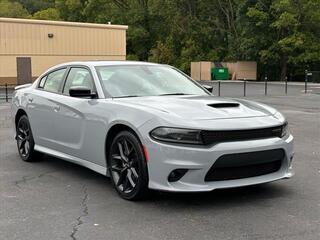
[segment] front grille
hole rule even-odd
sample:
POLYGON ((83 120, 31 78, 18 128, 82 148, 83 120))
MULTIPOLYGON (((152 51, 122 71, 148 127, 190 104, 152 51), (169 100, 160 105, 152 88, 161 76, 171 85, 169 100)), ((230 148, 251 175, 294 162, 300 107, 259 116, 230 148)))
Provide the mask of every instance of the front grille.
POLYGON ((278 171, 281 167, 285 154, 283 149, 274 149, 272 150, 259 151, 255 152, 243 153, 229 154, 219 157, 207 173, 205 177, 205 181, 218 181, 239 179, 259 176, 272 173, 278 171))
POLYGON ((235 141, 240 141, 258 139, 277 137, 281 137, 283 125, 281 126, 266 128, 257 129, 245 130, 229 130, 215 131, 205 130, 201 131, 201 133, 204 144, 208 145, 220 142, 235 141))

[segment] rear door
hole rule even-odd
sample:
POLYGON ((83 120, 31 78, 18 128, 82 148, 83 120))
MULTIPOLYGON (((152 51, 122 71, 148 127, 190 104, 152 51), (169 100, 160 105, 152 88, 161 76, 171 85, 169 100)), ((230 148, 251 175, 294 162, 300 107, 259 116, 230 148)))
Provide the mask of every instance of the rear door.
POLYGON ((54 123, 57 111, 59 110, 59 106, 57 103, 57 97, 63 86, 63 82, 65 77, 67 68, 60 68, 50 72, 44 76, 40 79, 39 84, 28 97, 28 109, 31 126, 35 141, 38 145, 50 148, 56 148, 56 139, 55 123, 54 123))

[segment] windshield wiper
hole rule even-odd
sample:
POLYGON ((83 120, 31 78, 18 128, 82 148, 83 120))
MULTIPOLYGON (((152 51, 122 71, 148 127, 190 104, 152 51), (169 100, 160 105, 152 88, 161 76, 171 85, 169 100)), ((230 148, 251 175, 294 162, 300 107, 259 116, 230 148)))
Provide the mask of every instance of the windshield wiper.
MULTIPOLYGON (((170 93, 166 94, 161 94, 156 96, 162 96, 177 95, 193 95, 193 94, 177 93, 170 93)), ((141 97, 143 96, 135 95, 124 95, 126 96, 122 96, 112 97, 115 98, 126 98, 137 97, 141 97)), ((145 97, 147 97, 146 95, 145 97)))
POLYGON ((124 98, 137 97, 141 97, 137 95, 124 95, 126 96, 122 96, 112 97, 115 98, 124 98))
POLYGON ((162 96, 175 95, 190 95, 192 94, 178 93, 170 93, 166 94, 161 94, 157 96, 162 96))

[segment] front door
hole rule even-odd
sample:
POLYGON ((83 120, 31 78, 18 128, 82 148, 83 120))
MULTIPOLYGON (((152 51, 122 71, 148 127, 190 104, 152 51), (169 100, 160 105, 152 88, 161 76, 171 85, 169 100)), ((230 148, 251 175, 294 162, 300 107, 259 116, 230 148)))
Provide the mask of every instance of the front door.
POLYGON ((69 96, 69 88, 77 86, 86 87, 92 91, 96 91, 92 76, 88 68, 81 67, 71 67, 67 77, 62 92, 63 93, 56 98, 60 109, 55 117, 55 122, 56 142, 60 151, 79 158, 93 162, 100 165, 104 165, 104 159, 92 159, 93 153, 92 147, 96 143, 94 142, 96 135, 92 132, 97 131, 102 131, 97 128, 93 127, 95 123, 93 116, 94 107, 98 104, 96 99, 78 98, 69 96))

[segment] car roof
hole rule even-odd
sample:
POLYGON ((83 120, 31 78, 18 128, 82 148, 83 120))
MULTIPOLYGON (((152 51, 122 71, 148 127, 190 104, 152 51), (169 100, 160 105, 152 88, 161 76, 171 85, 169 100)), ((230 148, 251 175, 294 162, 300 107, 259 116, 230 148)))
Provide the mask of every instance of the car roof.
POLYGON ((102 66, 114 66, 119 65, 117 66, 130 65, 134 65, 157 66, 169 66, 165 64, 162 64, 154 63, 139 61, 134 61, 120 60, 116 61, 108 60, 92 60, 88 61, 73 61, 67 62, 53 66, 48 69, 38 77, 41 78, 45 75, 52 71, 54 71, 59 68, 67 67, 73 65, 73 66, 80 65, 91 67, 102 66))
POLYGON ((54 66, 53 68, 61 67, 65 66, 74 65, 79 65, 94 66, 92 67, 99 66, 103 66, 126 65, 144 65, 148 66, 161 65, 161 64, 145 62, 141 61, 125 61, 127 60, 119 61, 115 61, 97 60, 93 60, 91 61, 78 61, 68 62, 54 66))

